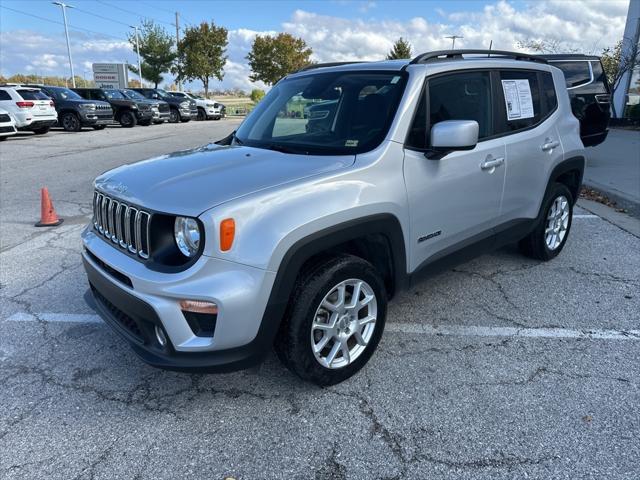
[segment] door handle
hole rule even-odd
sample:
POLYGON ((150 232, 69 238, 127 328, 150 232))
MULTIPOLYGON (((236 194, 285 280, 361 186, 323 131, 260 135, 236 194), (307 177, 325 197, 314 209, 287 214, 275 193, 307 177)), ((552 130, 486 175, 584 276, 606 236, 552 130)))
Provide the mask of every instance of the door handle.
POLYGON ((548 151, 559 146, 559 141, 554 140, 552 141, 548 139, 547 139, 543 145, 541 147, 542 151, 548 151))
POLYGON ((492 159, 488 159, 483 162, 480 166, 482 170, 491 170, 503 164, 504 163, 504 159, 505 158, 501 157, 500 158, 492 159))

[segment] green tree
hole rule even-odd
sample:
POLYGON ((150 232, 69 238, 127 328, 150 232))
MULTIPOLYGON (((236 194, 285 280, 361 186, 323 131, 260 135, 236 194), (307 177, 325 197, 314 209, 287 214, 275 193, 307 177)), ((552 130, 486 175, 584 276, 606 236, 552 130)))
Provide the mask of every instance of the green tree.
POLYGON ((250 52, 246 57, 252 72, 249 77, 251 81, 262 81, 271 86, 288 74, 310 64, 310 57, 313 49, 307 47, 306 42, 287 33, 281 33, 275 36, 256 36, 250 52))
MULTIPOLYGON (((143 78, 154 83, 156 88, 163 80, 162 74, 170 71, 176 57, 173 47, 175 43, 173 37, 167 33, 165 29, 150 20, 146 20, 142 24, 139 37, 140 43, 140 55, 142 59, 141 66, 143 78)), ((134 52, 136 52, 136 38, 135 33, 131 33, 128 38, 134 52)), ((137 66, 129 65, 129 69, 138 74, 137 66)))
POLYGON ((251 100, 255 103, 258 103, 265 95, 265 91, 261 89, 253 89, 251 92, 250 96, 251 100))
POLYGON ((407 41, 400 37, 394 44, 391 50, 387 56, 387 60, 402 59, 407 59, 412 57, 412 53, 411 44, 407 41))
POLYGON ((180 80, 200 80, 203 84, 206 98, 208 95, 210 78, 215 78, 221 81, 224 76, 223 68, 227 60, 226 49, 228 42, 228 32, 226 28, 216 26, 213 21, 211 23, 203 22, 198 26, 188 27, 178 45, 178 61, 174 70, 180 80))

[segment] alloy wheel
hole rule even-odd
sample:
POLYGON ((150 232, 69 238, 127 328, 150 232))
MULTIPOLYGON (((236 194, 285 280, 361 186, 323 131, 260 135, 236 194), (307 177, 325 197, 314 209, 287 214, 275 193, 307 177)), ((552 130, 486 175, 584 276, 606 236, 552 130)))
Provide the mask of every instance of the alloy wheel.
POLYGON ((377 317, 377 300, 373 288, 366 282, 359 279, 348 279, 334 286, 322 300, 314 315, 311 331, 311 347, 317 361, 326 368, 335 369, 346 367, 351 364, 364 352, 372 337, 375 329, 377 317))
POLYGON ((562 243, 567 233, 569 222, 570 208, 568 199, 564 196, 560 194, 553 202, 547 215, 547 219, 545 231, 545 242, 548 249, 552 251, 558 248, 562 243))

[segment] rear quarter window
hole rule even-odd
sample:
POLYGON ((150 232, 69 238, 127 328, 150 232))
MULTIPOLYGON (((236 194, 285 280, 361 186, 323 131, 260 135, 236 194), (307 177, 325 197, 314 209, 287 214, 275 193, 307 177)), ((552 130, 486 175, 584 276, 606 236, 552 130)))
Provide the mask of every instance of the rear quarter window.
POLYGON ((0 100, 10 100, 12 99, 9 93, 5 90, 0 90, 0 100))
POLYGON ((548 113, 549 113, 556 109, 557 105, 557 96, 552 75, 546 72, 541 74, 542 78, 542 82, 543 100, 546 104, 546 109, 548 113))

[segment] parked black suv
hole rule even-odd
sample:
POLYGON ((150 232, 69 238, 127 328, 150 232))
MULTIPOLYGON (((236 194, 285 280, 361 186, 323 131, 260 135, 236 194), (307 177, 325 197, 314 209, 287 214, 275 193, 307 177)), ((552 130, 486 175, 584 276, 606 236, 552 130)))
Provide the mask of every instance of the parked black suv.
POLYGON ((93 88, 77 88, 72 90, 87 100, 98 100, 108 102, 111 106, 114 112, 114 119, 123 127, 133 127, 137 124, 144 125, 149 125, 153 117, 153 112, 150 105, 146 103, 137 102, 126 98, 122 93, 115 89, 93 88))
POLYGON ((169 121, 170 113, 170 107, 168 103, 162 100, 152 100, 148 99, 138 92, 132 89, 127 88, 118 90, 126 97, 137 102, 142 102, 150 104, 153 111, 153 123, 162 123, 165 121, 169 121))
POLYGON ((103 129, 109 124, 114 122, 113 110, 107 102, 95 100, 91 101, 83 98, 75 92, 69 89, 64 87, 44 85, 27 85, 39 89, 45 94, 54 100, 55 108, 58 114, 58 125, 62 127, 67 131, 74 132, 80 131, 82 127, 91 127, 97 130, 103 129))
POLYGON ((550 64, 562 70, 565 76, 567 89, 569 93, 573 113, 580 122, 580 135, 585 146, 595 146, 601 144, 607 138, 610 115, 610 88, 599 57, 579 54, 555 54, 551 55, 540 55, 550 64))
POLYGON ((176 123, 180 121, 187 122, 192 119, 196 119, 198 112, 196 103, 194 100, 190 100, 174 97, 164 90, 156 88, 135 88, 134 90, 140 93, 146 98, 154 100, 164 100, 170 105, 170 115, 169 122, 176 123))

